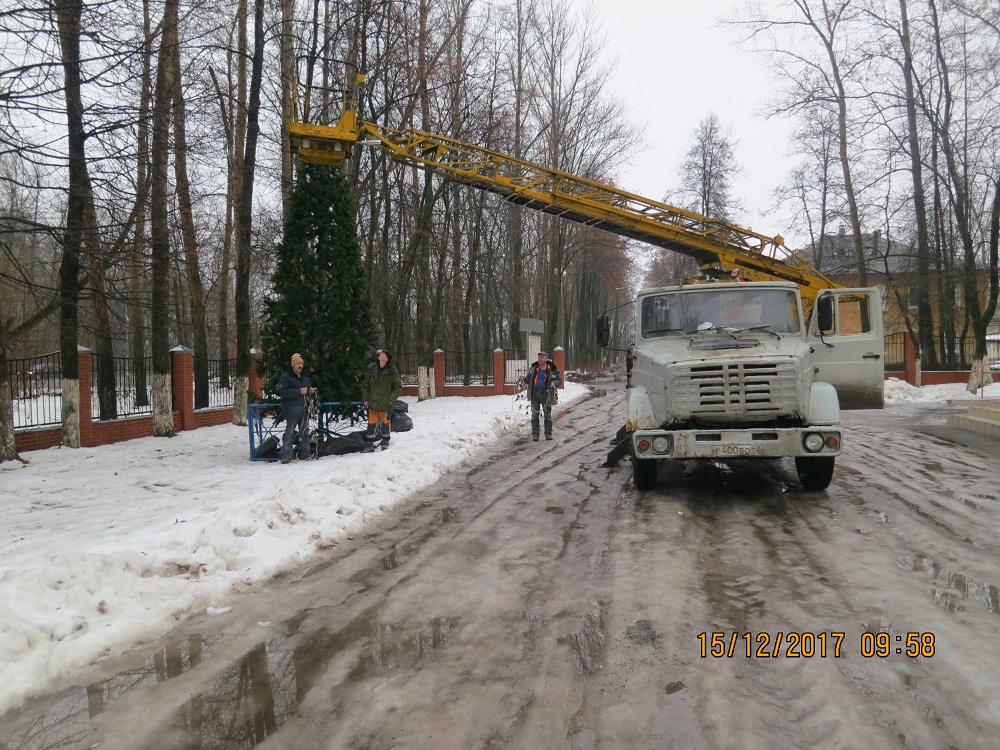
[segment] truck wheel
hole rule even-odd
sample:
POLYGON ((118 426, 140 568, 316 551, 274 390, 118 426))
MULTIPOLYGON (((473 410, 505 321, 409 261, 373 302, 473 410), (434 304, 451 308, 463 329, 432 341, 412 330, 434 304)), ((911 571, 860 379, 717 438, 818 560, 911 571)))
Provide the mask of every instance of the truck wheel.
POLYGON ((638 459, 632 456, 633 468, 633 478, 636 489, 640 491, 647 491, 652 489, 656 486, 658 461, 650 459, 638 459))
POLYGON ((795 463, 798 476, 804 489, 810 491, 821 491, 827 489, 831 482, 834 470, 835 457, 795 457, 795 463))

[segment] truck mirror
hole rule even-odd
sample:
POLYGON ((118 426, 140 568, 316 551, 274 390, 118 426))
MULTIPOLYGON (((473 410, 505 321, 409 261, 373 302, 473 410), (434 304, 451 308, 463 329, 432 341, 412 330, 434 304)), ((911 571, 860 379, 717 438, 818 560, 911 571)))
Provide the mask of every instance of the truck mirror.
POLYGON ((597 320, 597 344, 602 347, 607 347, 610 342, 610 324, 608 316, 604 315, 597 320))
POLYGON ((827 294, 820 297, 817 301, 816 307, 818 330, 822 333, 833 331, 834 326, 834 320, 833 307, 834 299, 833 295, 827 294))

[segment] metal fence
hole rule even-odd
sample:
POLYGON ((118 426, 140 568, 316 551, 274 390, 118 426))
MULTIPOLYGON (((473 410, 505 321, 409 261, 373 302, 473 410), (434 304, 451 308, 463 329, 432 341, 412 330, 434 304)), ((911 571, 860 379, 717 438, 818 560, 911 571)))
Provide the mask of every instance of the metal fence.
POLYGON ((111 366, 106 372, 102 369, 108 365, 106 359, 95 353, 92 357, 92 377, 93 387, 91 393, 93 419, 105 421, 118 418, 151 414, 151 391, 152 357, 137 358, 119 357, 110 358, 111 366))
MULTIPOLYGON (((938 349, 933 357, 924 352, 921 359, 922 369, 941 371, 962 371, 970 369, 975 358, 976 345, 975 336, 957 337, 946 337, 942 345, 940 340, 934 341, 938 349)), ((886 371, 901 371, 905 369, 904 349, 907 332, 899 332, 885 336, 884 359, 886 371)), ((987 339, 987 357, 996 369, 1000 369, 1000 339, 987 339)))
POLYGON ((904 353, 905 337, 909 334, 901 332, 885 336, 884 347, 884 368, 888 371, 900 371, 905 370, 905 358, 904 353))
MULTIPOLYGON (((961 337, 955 336, 945 338, 943 345, 940 339, 935 342, 938 347, 936 362, 924 353, 921 358, 923 368, 947 371, 958 371, 970 369, 975 359, 976 341, 974 336, 961 337)), ((1000 363, 1000 340, 987 339, 987 358, 992 364, 1000 363)))
POLYGON ((200 360, 196 358, 193 360, 194 370, 193 388, 194 392, 194 409, 232 407, 234 400, 234 396, 232 374, 235 370, 236 359, 214 359, 200 360), (207 389, 199 400, 198 386, 200 376, 207 379, 207 389))
POLYGON ((445 351, 445 384, 450 385, 479 385, 488 386, 493 385, 493 352, 449 352, 445 351))
POLYGON ((29 358, 8 360, 8 371, 11 387, 14 427, 19 428, 49 426, 61 424, 61 395, 62 378, 59 352, 29 358))
MULTIPOLYGON (((399 372, 403 385, 409 385, 414 386, 418 385, 418 367, 422 364, 427 364, 418 354, 405 352, 393 353, 393 363, 399 372)), ((428 364, 429 368, 433 364, 428 364)))
POLYGON ((505 385, 516 385, 520 379, 526 376, 529 365, 528 359, 521 359, 521 353, 517 350, 504 350, 505 376, 505 385))

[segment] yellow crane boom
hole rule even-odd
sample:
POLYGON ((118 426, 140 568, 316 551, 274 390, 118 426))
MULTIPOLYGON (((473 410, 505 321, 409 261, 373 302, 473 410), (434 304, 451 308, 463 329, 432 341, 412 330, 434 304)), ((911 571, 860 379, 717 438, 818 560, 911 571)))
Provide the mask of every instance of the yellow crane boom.
MULTIPOLYGON (((448 137, 411 128, 397 129, 358 120, 356 91, 348 95, 338 124, 330 126, 293 121, 289 124, 291 147, 304 162, 340 166, 356 144, 376 145, 399 162, 438 172, 457 182, 501 195, 508 201, 694 257, 703 273, 722 278, 738 267, 747 281, 782 280, 798 283, 805 307, 810 308, 819 290, 839 286, 785 247, 782 236, 766 236, 725 222, 620 190, 616 187, 543 166, 448 137)), ((364 81, 363 75, 357 75, 357 86, 364 81)))

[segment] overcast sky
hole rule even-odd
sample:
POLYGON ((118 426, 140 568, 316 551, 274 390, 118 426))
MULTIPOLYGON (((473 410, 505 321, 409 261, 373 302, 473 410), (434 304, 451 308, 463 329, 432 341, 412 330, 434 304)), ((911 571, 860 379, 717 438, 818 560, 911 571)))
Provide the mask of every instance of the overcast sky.
POLYGON ((581 13, 591 5, 595 12, 592 20, 600 24, 607 39, 605 50, 608 63, 617 59, 615 75, 608 89, 620 95, 628 118, 646 126, 647 151, 637 154, 633 164, 622 172, 621 188, 658 201, 679 184, 679 166, 699 122, 714 111, 737 142, 737 158, 744 170, 735 188, 746 209, 741 225, 767 235, 782 234, 793 250, 799 246, 785 216, 767 210, 774 202, 772 193, 796 163, 787 155, 792 122, 779 118, 764 119, 763 113, 775 84, 763 59, 746 48, 738 48, 733 30, 715 25, 717 18, 731 14, 733 0, 566 0, 581 13))

